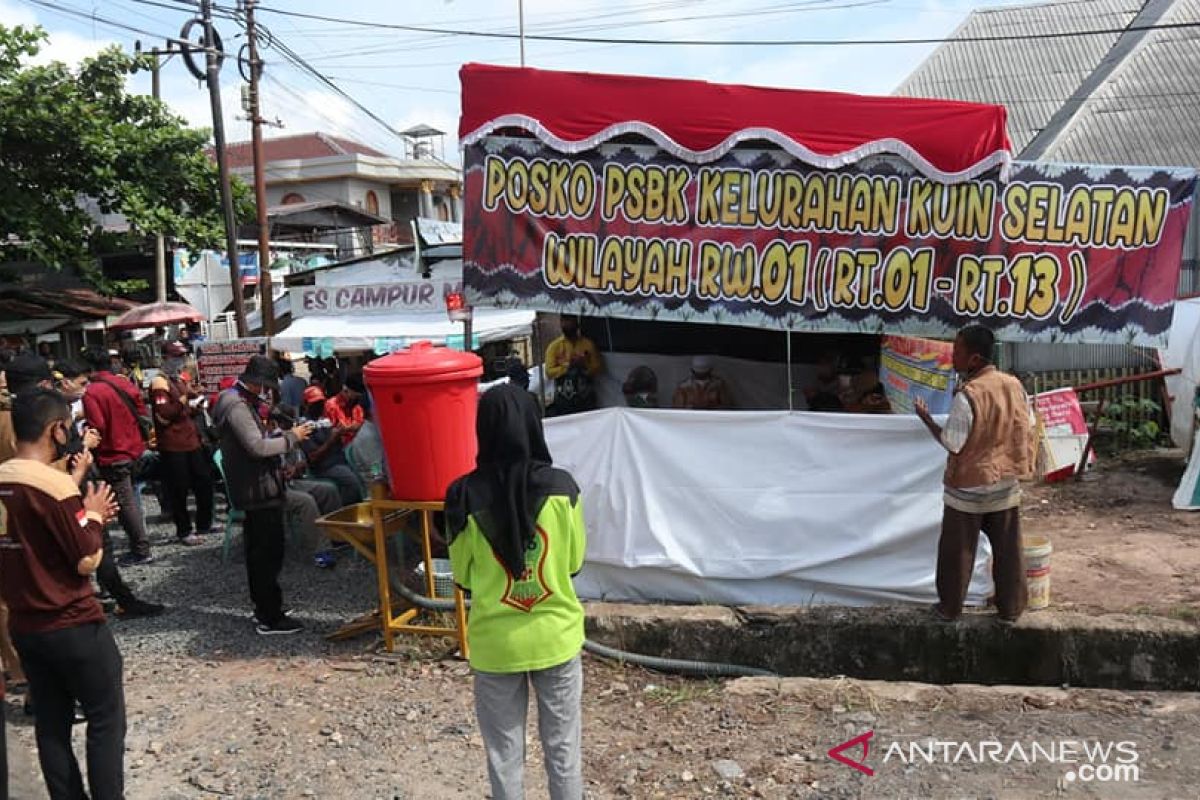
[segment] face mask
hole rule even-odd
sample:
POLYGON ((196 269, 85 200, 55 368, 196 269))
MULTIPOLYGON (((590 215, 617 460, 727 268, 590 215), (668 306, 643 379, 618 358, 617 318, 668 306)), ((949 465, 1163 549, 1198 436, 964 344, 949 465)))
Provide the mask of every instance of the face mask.
POLYGON ((253 397, 263 404, 270 406, 272 399, 269 393, 265 388, 262 392, 256 393, 239 380, 235 385, 244 393, 253 397))
POLYGON ((68 444, 69 438, 66 433, 65 423, 55 428, 55 432, 52 435, 55 447, 55 460, 61 460, 69 455, 68 444), (60 440, 59 435, 60 429, 63 433, 63 440, 60 440))

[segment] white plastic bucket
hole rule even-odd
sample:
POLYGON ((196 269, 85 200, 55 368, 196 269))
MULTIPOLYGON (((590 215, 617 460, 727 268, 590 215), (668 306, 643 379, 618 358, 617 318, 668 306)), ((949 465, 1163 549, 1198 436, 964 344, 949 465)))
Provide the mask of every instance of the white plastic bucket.
POLYGON ((1041 534, 1027 534, 1022 537, 1022 543, 1025 563, 1028 592, 1028 610, 1044 609, 1050 605, 1050 560, 1052 552, 1051 542, 1048 536, 1041 534))

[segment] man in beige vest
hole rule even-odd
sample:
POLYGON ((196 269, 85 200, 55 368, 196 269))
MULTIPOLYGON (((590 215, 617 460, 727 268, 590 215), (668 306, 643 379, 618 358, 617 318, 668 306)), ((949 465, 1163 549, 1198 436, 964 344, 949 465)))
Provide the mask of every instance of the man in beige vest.
POLYGON ((956 394, 944 429, 935 422, 923 400, 915 400, 916 413, 934 437, 949 452, 944 479, 944 514, 938 550, 936 581, 939 600, 933 612, 946 621, 959 618, 972 572, 980 530, 988 537, 992 547, 995 602, 1001 622, 1015 623, 1026 607, 1027 591, 1020 531, 1020 479, 1033 473, 1033 442, 1030 410, 1024 389, 1017 379, 996 369, 990 362, 995 342, 993 332, 978 325, 963 328, 954 340, 953 366, 965 379, 956 394))

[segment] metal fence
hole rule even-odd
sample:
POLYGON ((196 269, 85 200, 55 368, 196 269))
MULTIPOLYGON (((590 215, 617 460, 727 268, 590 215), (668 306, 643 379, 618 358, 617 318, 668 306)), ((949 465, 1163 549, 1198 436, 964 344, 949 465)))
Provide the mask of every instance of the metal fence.
MULTIPOLYGON (((1080 395, 1090 425, 1095 423, 1095 414, 1091 411, 1099 401, 1103 401, 1105 406, 1110 408, 1126 399, 1149 400, 1155 402, 1157 410, 1134 409, 1124 419, 1135 426, 1151 420, 1158 424, 1161 438, 1167 435, 1169 426, 1167 421, 1164 382, 1160 379, 1143 381, 1086 392, 1080 395)), ((1028 392, 1034 394, 1067 387, 1077 387, 1114 379, 1133 376, 1155 370, 1152 366, 1063 370, 1017 373, 1021 378, 1028 392)), ((1117 449, 1127 449, 1135 444, 1126 428, 1115 432, 1108 432, 1107 441, 1117 449)))

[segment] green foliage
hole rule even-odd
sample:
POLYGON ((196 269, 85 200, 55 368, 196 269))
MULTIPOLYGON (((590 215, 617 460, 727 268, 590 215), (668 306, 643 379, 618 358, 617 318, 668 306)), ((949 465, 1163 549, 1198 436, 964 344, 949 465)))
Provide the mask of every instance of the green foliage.
POLYGON ((1131 449, 1145 449, 1155 446, 1159 441, 1162 431, 1159 421, 1162 411, 1161 407, 1156 401, 1145 398, 1126 397, 1105 404, 1098 428, 1113 433, 1114 445, 1131 449))
MULTIPOLYGON (((46 38, 44 30, 0 26, 0 187, 0 260, 29 260, 57 267, 75 266, 89 272, 100 253, 141 243, 146 236, 161 233, 193 249, 217 245, 222 239, 218 173, 205 151, 209 133, 187 128, 185 122, 151 97, 126 93, 127 77, 149 66, 148 57, 134 57, 117 48, 109 48, 73 69, 57 62, 42 66, 29 65, 46 38), (81 204, 88 197, 105 213, 123 214, 132 228, 131 234, 104 233, 81 204)), ((239 203, 245 208, 248 194, 239 183, 239 203)))
POLYGON ((103 287, 107 294, 115 296, 122 297, 148 290, 150 288, 150 281, 143 279, 129 279, 127 280, 119 280, 105 281, 103 287))

